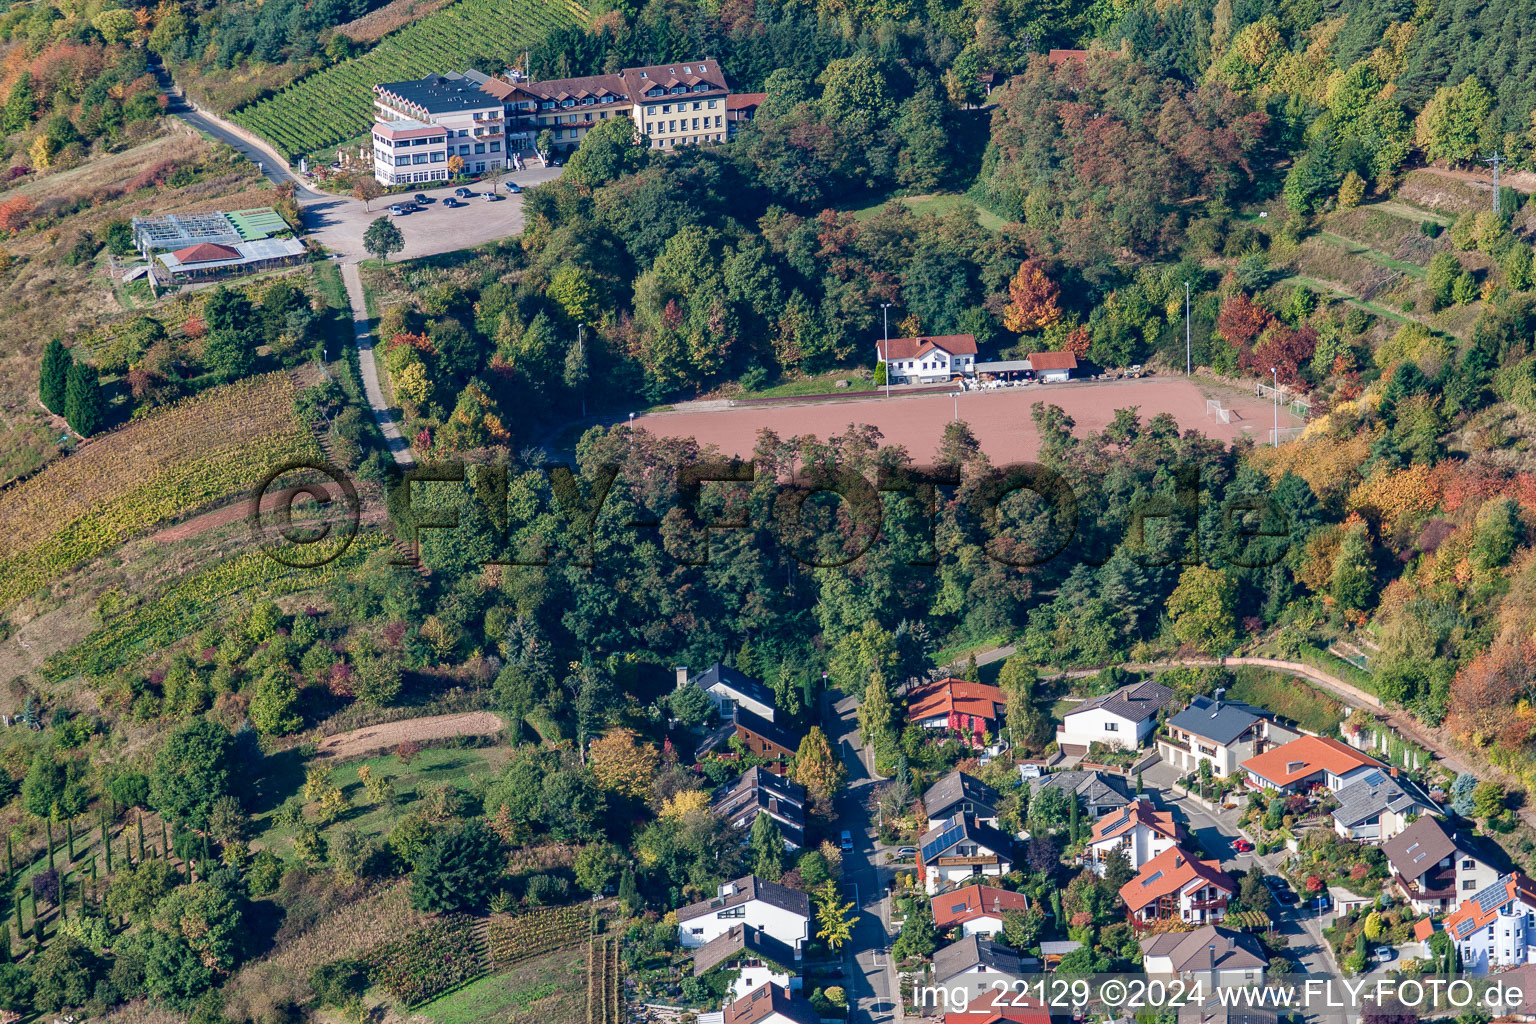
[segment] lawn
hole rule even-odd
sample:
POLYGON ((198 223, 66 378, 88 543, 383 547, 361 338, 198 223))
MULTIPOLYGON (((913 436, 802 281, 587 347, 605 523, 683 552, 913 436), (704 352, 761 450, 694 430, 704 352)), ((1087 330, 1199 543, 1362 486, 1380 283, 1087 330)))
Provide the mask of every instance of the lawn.
POLYGON ((586 950, 584 946, 560 950, 526 962, 509 971, 480 979, 463 988, 418 1008, 413 1014, 426 1018, 434 1024, 481 1024, 488 1021, 505 1024, 586 1024, 586 950))
POLYGON ((1344 707, 1336 700, 1295 677, 1252 668, 1240 668, 1235 671, 1233 684, 1226 690, 1229 698, 1267 709, 1309 731, 1328 736, 1336 736, 1345 715, 1344 707))
POLYGON ((970 209, 975 211, 978 223, 990 231, 1001 231, 1007 222, 999 215, 975 203, 964 195, 952 193, 941 193, 883 199, 868 205, 850 210, 857 220, 866 220, 872 217, 889 202, 900 202, 908 206, 914 213, 942 217, 957 209, 970 209))
MULTIPOLYGON (((464 748, 441 747, 423 749, 406 765, 393 753, 335 765, 331 782, 342 789, 351 805, 337 820, 322 830, 331 839, 342 828, 356 829, 365 839, 385 838, 398 820, 415 809, 417 802, 445 785, 461 791, 470 791, 495 773, 502 759, 501 748, 464 748), (358 768, 366 763, 373 773, 394 777, 397 799, 392 807, 372 803, 358 778, 358 768)), ((293 857, 293 830, 278 822, 278 812, 284 800, 302 790, 304 771, 285 772, 288 781, 286 793, 275 793, 263 802, 268 809, 252 823, 260 831, 253 845, 269 849, 285 858, 293 857)), ((314 806, 306 808, 313 818, 314 806)))

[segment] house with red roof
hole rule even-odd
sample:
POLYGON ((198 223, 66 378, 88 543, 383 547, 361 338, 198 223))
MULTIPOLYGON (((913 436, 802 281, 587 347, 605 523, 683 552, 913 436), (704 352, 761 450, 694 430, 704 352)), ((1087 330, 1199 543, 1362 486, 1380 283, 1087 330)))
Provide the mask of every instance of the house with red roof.
POLYGON ((722 1024, 820 1024, 820 1016, 804 998, 779 985, 768 983, 727 1005, 721 1016, 722 1024))
POLYGON ((1125 807, 1107 814, 1093 825, 1088 845, 1088 863, 1096 873, 1103 875, 1107 858, 1116 850, 1124 851, 1133 870, 1139 870, 1141 866, 1182 841, 1185 835, 1184 828, 1174 820, 1172 812, 1156 810, 1149 799, 1139 798, 1125 807))
POLYGON ((918 687, 908 697, 908 720, 929 729, 945 729, 969 734, 973 745, 981 745, 982 735, 987 732, 997 733, 1006 701, 999 687, 953 678, 947 678, 918 687))
POLYGON ((975 338, 970 334, 956 334, 884 339, 876 340, 876 361, 885 365, 888 379, 892 384, 946 382, 958 376, 968 376, 974 373, 977 350, 975 338))
POLYGON ((1068 380, 1077 366, 1076 355, 1070 351, 1033 352, 1028 357, 1029 367, 1042 382, 1058 382, 1068 380))
POLYGON ((962 1010, 948 1012, 943 1019, 943 1024, 1051 1024, 1051 1015, 1044 1005, 1033 999, 1016 992, 1001 992, 995 990, 978 995, 962 1010))
POLYGON ((1320 784, 1334 793, 1372 770, 1387 771, 1387 766, 1339 740, 1320 736, 1306 735, 1242 762, 1240 766, 1245 773, 1247 785, 1260 790, 1273 790, 1283 793, 1300 793, 1320 784))
POLYGON ((1028 899, 1024 894, 984 885, 976 884, 932 897, 931 907, 936 928, 942 932, 956 927, 960 928, 962 937, 973 935, 997 935, 1001 933, 1003 915, 1011 911, 1026 912, 1029 906, 1028 899))
POLYGON ((1228 901, 1237 893, 1237 886, 1232 878, 1220 870, 1219 860, 1199 861, 1175 845, 1144 864, 1135 876, 1120 889, 1119 896, 1127 906, 1133 923, 1143 924, 1165 919, 1201 924, 1218 921, 1224 917, 1228 901))
POLYGON ((1445 921, 1445 929, 1456 945, 1465 971, 1476 974, 1486 973, 1492 969, 1536 963, 1536 884, 1519 872, 1501 876, 1495 883, 1463 900, 1458 907, 1445 921))

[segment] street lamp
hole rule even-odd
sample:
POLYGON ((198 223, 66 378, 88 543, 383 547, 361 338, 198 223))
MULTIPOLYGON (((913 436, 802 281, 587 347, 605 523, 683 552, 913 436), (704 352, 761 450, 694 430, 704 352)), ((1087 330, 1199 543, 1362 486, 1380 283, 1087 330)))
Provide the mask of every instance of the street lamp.
POLYGON ((1277 367, 1271 367, 1273 386, 1273 392, 1274 428, 1273 441, 1274 447, 1278 447, 1279 440, 1278 415, 1278 386, 1277 367))
POLYGON ((633 449, 634 437, 634 425, 635 412, 628 413, 630 440, 630 448, 633 449))
POLYGON ((954 421, 958 422, 958 401, 959 391, 951 392, 951 396, 954 401, 954 421))
POLYGON ((883 354, 886 377, 886 397, 890 398, 891 372, 891 366, 889 352, 889 332, 888 311, 892 303, 881 303, 884 325, 884 347, 883 354))
POLYGON ((1190 324, 1190 284, 1187 280, 1185 283, 1186 291, 1186 304, 1185 315, 1186 323, 1186 376, 1192 375, 1191 341, 1190 324))

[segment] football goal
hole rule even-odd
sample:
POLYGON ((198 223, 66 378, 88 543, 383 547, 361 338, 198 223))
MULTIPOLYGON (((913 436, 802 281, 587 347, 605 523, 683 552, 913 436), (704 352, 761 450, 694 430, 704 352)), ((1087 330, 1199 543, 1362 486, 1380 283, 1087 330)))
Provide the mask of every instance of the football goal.
POLYGON ((1218 399, 1206 399, 1206 415, 1209 417, 1214 417, 1225 423, 1231 423, 1233 410, 1223 407, 1222 402, 1218 399))

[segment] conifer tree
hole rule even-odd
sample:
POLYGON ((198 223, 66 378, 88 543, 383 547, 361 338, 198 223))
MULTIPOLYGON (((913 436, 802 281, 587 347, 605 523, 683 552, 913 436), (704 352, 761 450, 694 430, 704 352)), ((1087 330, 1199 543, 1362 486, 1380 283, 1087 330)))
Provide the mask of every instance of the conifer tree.
POLYGON ((50 411, 60 415, 64 414, 68 374, 73 362, 72 354, 56 336, 48 342, 42 358, 39 382, 39 398, 50 411))
POLYGON ((76 363, 69 368, 66 387, 64 415, 71 428, 84 437, 88 437, 102 429, 105 423, 105 408, 99 383, 98 370, 86 364, 76 363))

